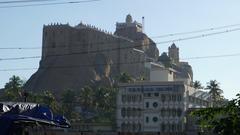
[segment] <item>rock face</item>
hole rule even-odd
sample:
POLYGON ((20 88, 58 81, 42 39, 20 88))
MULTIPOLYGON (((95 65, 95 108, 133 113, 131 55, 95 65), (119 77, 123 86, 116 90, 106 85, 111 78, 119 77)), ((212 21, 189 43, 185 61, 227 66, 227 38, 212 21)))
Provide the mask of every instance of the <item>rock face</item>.
POLYGON ((143 33, 141 31, 141 24, 134 22, 129 18, 126 23, 117 23, 117 28, 114 35, 89 25, 80 24, 74 27, 70 26, 67 24, 57 24, 44 26, 43 31, 43 35, 42 56, 39 68, 36 73, 34 73, 26 83, 25 88, 26 90, 35 91, 50 90, 59 94, 64 90, 69 89, 78 90, 87 85, 102 85, 106 86, 112 85, 113 79, 122 72, 127 72, 132 76, 136 78, 145 74, 146 68, 145 70, 144 63, 146 58, 157 59, 159 53, 155 43, 143 33))

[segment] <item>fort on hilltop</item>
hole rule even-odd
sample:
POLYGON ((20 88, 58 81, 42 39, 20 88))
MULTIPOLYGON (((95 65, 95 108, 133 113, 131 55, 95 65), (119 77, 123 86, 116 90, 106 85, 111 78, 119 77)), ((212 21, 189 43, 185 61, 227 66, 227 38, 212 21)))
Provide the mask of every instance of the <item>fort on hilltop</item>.
MULTIPOLYGON (((155 42, 144 33, 142 24, 132 20, 131 15, 127 15, 125 22, 119 23, 116 24, 116 30, 113 34, 111 33, 91 25, 81 23, 75 26, 71 26, 68 24, 56 24, 44 25, 43 29, 42 46, 42 56, 40 61, 39 68, 30 78, 26 83, 25 90, 34 91, 50 90, 58 94, 67 89, 79 90, 86 85, 98 85, 111 86, 113 83, 113 79, 117 77, 121 72, 126 72, 136 79, 142 77, 144 77, 147 81, 149 78, 149 72, 146 66, 146 62, 159 62, 159 51, 155 42)), ((179 76, 189 77, 189 72, 192 80, 192 75, 191 66, 186 63, 179 62, 178 50, 173 49, 174 54, 169 53, 169 57, 174 61, 176 68, 182 72, 179 76)))
POLYGON ((27 82, 25 86, 26 90, 34 91, 45 90, 60 91, 68 89, 77 89, 77 90, 86 85, 97 84, 112 85, 112 79, 125 71, 135 78, 142 76, 147 74, 143 63, 148 59, 157 60, 159 53, 155 43, 145 34, 141 30, 141 24, 134 21, 133 23, 130 15, 128 15, 125 23, 117 23, 117 27, 114 34, 100 29, 94 26, 81 23, 74 27, 67 24, 58 24, 44 25, 43 30, 42 51, 42 55, 39 68, 36 73, 33 74, 27 82))

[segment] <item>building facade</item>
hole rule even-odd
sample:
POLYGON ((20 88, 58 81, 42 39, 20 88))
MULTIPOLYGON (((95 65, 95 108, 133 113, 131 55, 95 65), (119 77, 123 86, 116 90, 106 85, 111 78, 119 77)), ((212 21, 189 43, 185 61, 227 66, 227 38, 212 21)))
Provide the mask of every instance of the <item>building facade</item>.
MULTIPOLYGON (((194 94, 194 89, 186 84, 182 81, 169 81, 165 82, 137 82, 129 84, 119 84, 119 92, 117 98, 117 131, 123 134, 128 133, 142 133, 146 134, 150 133, 161 134, 183 134, 185 130, 186 120, 185 113, 189 108, 193 106, 192 103, 193 98, 190 94, 194 94)), ((208 105, 204 102, 199 100, 200 101, 195 104, 201 104, 201 108, 208 105)))

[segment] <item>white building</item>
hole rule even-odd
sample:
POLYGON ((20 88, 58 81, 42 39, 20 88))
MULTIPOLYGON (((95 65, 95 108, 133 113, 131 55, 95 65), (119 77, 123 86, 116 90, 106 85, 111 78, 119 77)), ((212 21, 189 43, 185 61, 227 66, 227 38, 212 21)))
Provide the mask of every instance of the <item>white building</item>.
POLYGON ((137 82, 129 84, 119 84, 119 92, 117 98, 117 125, 118 131, 123 133, 132 132, 139 133, 137 132, 146 133, 174 133, 178 134, 184 132, 185 118, 185 113, 188 108, 192 108, 194 106, 205 107, 210 104, 206 101, 188 94, 193 93, 194 89, 181 81, 168 81, 166 82, 137 82))

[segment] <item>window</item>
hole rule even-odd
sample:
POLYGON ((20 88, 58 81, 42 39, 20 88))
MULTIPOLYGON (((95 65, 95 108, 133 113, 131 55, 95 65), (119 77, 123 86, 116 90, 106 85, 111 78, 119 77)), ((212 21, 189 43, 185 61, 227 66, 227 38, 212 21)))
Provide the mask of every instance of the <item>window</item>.
POLYGON ((164 117, 165 115, 165 109, 163 109, 165 108, 161 109, 161 116, 164 117))
POLYGON ((175 117, 176 115, 176 109, 173 108, 172 111, 172 116, 175 117))
POLYGON ((179 118, 182 114, 182 111, 179 107, 177 110, 177 114, 179 118))
POLYGON ((176 100, 176 95, 172 95, 172 101, 175 102, 176 100))
POLYGON ((156 102, 154 102, 153 105, 154 108, 157 108, 158 107, 158 103, 156 102))
POLYGON ((121 116, 124 117, 126 116, 126 110, 127 109, 123 108, 121 110, 121 116))
POLYGON ((161 98, 162 102, 165 102, 166 98, 167 97, 163 94, 162 93, 161 98))
POLYGON ((126 110, 126 116, 129 117, 131 116, 131 108, 128 107, 126 110))
POLYGON ((147 93, 147 96, 150 97, 151 97, 151 93, 147 93))
POLYGON ((154 93, 155 98, 156 97, 159 97, 159 93, 154 93))
POLYGON ((139 107, 137 110, 137 116, 140 117, 141 117, 141 109, 139 107))
POLYGON ((178 98, 177 100, 179 101, 182 101, 182 97, 179 93, 178 98))
POLYGON ((131 102, 131 95, 127 95, 127 102, 131 102))
POLYGON ((157 123, 156 122, 158 121, 158 117, 153 117, 152 121, 153 119, 153 122, 157 123))
POLYGON ((144 103, 146 104, 146 108, 149 108, 149 102, 144 103))
POLYGON ((139 88, 137 88, 137 91, 140 92, 142 90, 139 88))
POLYGON ((175 124, 172 124, 171 127, 171 129, 174 133, 175 131, 175 124))
POLYGON ((141 131, 141 125, 142 124, 138 123, 138 131, 141 131))
POLYGON ((122 102, 125 103, 126 101, 126 95, 122 95, 122 102))
POLYGON ((164 132, 165 132, 166 128, 165 124, 163 124, 165 123, 161 124, 161 131, 164 132))
POLYGON ((150 122, 149 121, 149 117, 146 117, 146 123, 150 122))

